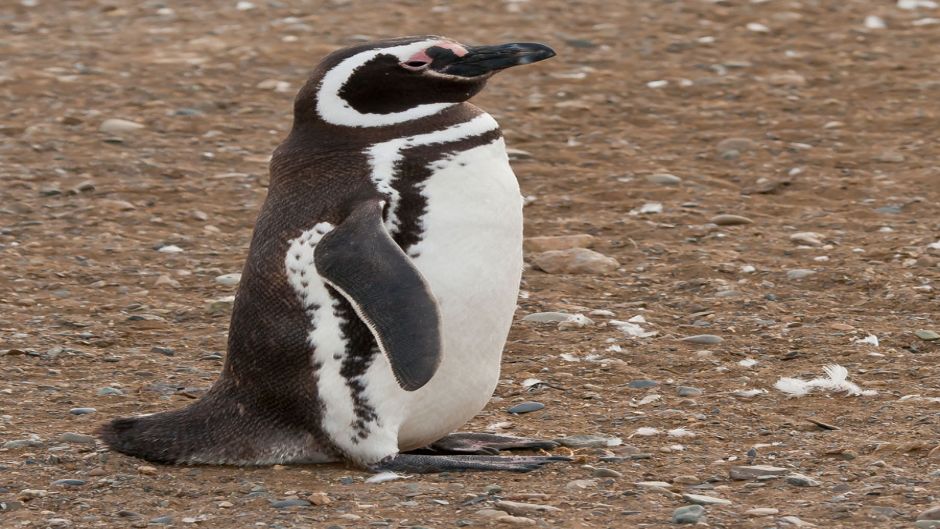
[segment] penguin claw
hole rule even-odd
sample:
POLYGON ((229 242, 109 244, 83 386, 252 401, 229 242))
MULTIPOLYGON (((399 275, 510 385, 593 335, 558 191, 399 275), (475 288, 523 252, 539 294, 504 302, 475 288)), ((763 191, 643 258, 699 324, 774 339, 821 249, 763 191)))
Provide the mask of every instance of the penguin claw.
POLYGON ((510 456, 506 457, 487 455, 457 455, 437 456, 422 454, 414 454, 402 453, 367 468, 373 472, 379 472, 430 473, 468 471, 494 471, 527 472, 539 469, 547 464, 564 461, 571 461, 571 458, 563 456, 510 456))
POLYGON ((554 441, 483 433, 467 432, 459 432, 446 436, 431 444, 426 452, 421 453, 439 454, 498 455, 501 450, 515 450, 519 449, 540 450, 550 450, 558 447, 558 443, 554 441))

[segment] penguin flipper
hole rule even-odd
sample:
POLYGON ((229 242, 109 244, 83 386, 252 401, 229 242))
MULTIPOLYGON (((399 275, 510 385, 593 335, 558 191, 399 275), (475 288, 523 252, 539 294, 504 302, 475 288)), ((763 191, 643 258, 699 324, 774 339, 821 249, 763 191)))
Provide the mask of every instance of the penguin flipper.
POLYGON ((385 228, 382 216, 384 201, 373 199, 358 204, 344 221, 324 236, 317 245, 314 254, 315 265, 320 276, 350 303, 362 321, 369 327, 380 349, 387 358, 398 383, 405 391, 414 391, 425 385, 433 376, 441 360, 441 319, 436 300, 422 275, 385 228))

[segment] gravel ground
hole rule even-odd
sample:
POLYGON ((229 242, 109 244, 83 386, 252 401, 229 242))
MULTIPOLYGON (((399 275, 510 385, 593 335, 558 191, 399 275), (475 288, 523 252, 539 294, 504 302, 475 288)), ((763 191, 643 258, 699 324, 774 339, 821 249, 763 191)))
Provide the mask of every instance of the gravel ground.
POLYGON ((0 527, 24 527, 512 527, 594 528, 665 527, 682 520, 727 528, 806 527, 929 528, 940 504, 940 266, 940 7, 920 1, 525 1, 381 2, 8 0, 0 12, 0 527), (528 247, 522 298, 495 397, 467 428, 571 440, 554 452, 577 460, 533 473, 414 476, 367 484, 368 474, 338 465, 263 468, 161 467, 108 452, 89 434, 110 417, 180 407, 204 391, 222 366, 230 305, 258 207, 265 194, 268 156, 289 128, 292 97, 321 55, 366 38, 432 33, 472 43, 538 40, 557 48, 558 58, 497 76, 475 101, 502 122, 527 204, 527 233, 528 247), (857 395, 822 387, 794 398, 774 387, 782 376, 809 381, 834 364, 844 367, 857 395), (542 410, 512 416, 507 409, 527 400, 545 404, 542 410))

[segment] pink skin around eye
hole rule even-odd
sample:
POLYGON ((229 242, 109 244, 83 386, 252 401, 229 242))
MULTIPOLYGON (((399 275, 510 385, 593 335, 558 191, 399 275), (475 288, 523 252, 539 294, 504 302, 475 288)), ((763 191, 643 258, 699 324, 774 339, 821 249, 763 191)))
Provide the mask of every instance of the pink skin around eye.
MULTIPOLYGON (((416 53, 401 64, 406 67, 412 63, 425 65, 432 63, 432 58, 426 53, 426 49, 416 53)), ((452 42, 442 41, 434 44, 430 47, 438 47, 452 50, 455 55, 461 57, 467 54, 468 50, 460 45, 452 42)))

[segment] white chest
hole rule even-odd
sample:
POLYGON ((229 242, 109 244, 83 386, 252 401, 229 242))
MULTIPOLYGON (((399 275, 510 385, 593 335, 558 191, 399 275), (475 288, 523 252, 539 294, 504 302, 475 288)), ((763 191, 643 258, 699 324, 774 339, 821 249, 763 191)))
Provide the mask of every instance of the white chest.
MULTIPOLYGON (((314 329, 309 336, 318 368, 318 393, 323 406, 323 429, 346 455, 367 465, 397 452, 427 445, 460 427, 482 409, 488 401, 498 381, 501 355, 515 309, 522 269, 522 200, 501 139, 431 162, 433 173, 419 188, 427 207, 420 218, 421 238, 409 251, 438 303, 442 321, 443 347, 441 364, 431 381, 419 390, 406 393, 398 385, 384 356, 378 355, 358 381, 365 388, 360 396, 375 410, 375 419, 366 424, 368 435, 354 440, 350 433, 357 418, 351 386, 339 373, 346 345, 334 309, 336 305, 323 285, 306 250, 301 261, 287 261, 289 278, 310 309, 310 316, 314 329), (303 267, 303 283, 297 267, 303 267)), ((374 179, 379 190, 391 188, 396 175, 389 173, 400 150, 374 147, 374 179)), ((292 248, 310 247, 319 238, 313 229, 292 243, 292 248)), ((490 130, 496 123, 487 115, 471 126, 490 130)), ((396 228, 394 194, 387 226, 392 233, 396 228)), ((410 141, 429 141, 418 136, 410 141)))

